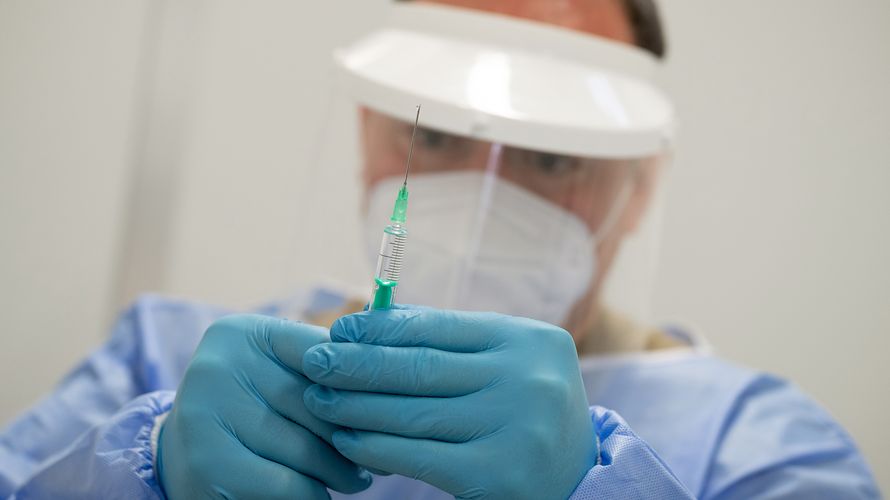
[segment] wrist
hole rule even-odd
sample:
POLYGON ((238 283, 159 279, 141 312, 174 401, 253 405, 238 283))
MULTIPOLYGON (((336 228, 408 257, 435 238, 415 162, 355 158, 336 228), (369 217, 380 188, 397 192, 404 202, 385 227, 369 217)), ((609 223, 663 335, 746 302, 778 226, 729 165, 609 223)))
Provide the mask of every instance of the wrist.
POLYGON ((165 492, 164 482, 164 478, 162 450, 162 441, 165 424, 170 413, 170 409, 160 414, 155 417, 150 439, 152 455, 153 455, 153 466, 158 483, 162 491, 165 492))

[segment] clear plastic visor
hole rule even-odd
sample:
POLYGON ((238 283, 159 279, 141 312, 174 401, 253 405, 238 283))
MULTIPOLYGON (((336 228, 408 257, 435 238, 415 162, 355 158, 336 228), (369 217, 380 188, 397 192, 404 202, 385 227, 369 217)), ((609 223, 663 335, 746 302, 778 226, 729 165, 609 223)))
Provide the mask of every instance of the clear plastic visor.
MULTIPOLYGON (((606 279, 615 265, 621 247, 638 233, 653 198, 661 159, 655 157, 628 159, 587 158, 493 143, 431 129, 421 124, 414 136, 412 124, 367 108, 359 108, 358 119, 362 234, 369 268, 380 270, 379 262, 386 249, 385 229, 392 224, 393 205, 404 180, 406 161, 412 155, 407 183, 409 195, 407 218, 402 228, 406 233, 394 301, 449 309, 497 312, 542 320, 574 330, 589 328, 603 304, 606 279)), ((636 275, 636 289, 625 292, 618 308, 639 316, 648 304, 652 269, 630 264, 636 275)), ((369 292, 373 285, 373 271, 368 272, 369 292)), ((643 251, 645 261, 651 262, 652 252, 643 251)), ((647 237, 645 247, 651 250, 653 238, 647 237)))

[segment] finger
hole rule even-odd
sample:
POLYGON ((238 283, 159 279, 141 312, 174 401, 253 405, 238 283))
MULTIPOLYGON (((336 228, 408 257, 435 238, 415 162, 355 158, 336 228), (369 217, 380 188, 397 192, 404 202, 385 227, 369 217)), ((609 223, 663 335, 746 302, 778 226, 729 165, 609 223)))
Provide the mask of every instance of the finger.
POLYGON ((465 442, 493 433, 493 423, 484 418, 484 414, 464 398, 423 398, 361 392, 340 391, 321 386, 312 386, 304 393, 306 407, 320 418, 347 428, 392 434, 412 438, 426 438, 458 443, 465 442))
POLYGON ((499 340, 503 330, 514 318, 493 313, 474 313, 423 308, 397 308, 397 309, 369 311, 344 316, 338 319, 331 328, 330 335, 333 342, 349 342, 400 347, 427 347, 448 351, 465 353, 483 351, 499 345, 499 340))
POLYGON ((344 493, 356 493, 370 487, 372 477, 310 431, 270 411, 263 411, 250 426, 239 430, 239 439, 251 450, 258 455, 315 479, 332 489, 344 493))
POLYGON ((260 317, 259 321, 254 322, 255 327, 254 334, 263 341, 260 345, 267 346, 266 353, 275 360, 290 369, 298 373, 302 373, 302 358, 306 350, 315 345, 330 341, 327 329, 302 323, 271 317, 260 317))
POLYGON ((269 405, 285 417, 305 427, 331 444, 331 434, 339 429, 329 423, 319 419, 307 411, 302 401, 302 394, 311 382, 302 375, 302 357, 307 349, 320 343, 329 343, 329 336, 325 329, 293 321, 265 316, 252 315, 247 317, 254 326, 254 334, 258 339, 257 343, 266 355, 276 362, 268 368, 274 373, 268 373, 254 381, 261 396, 269 405))
MULTIPOLYGON (((314 385, 312 381, 303 376, 289 373, 282 374, 287 377, 288 382, 277 386, 258 389, 260 397, 264 400, 285 418, 301 425, 329 444, 334 444, 330 436, 335 432, 342 429, 338 426, 319 418, 307 409, 303 399, 303 394, 310 386, 314 385)), ((382 471, 370 471, 379 476, 385 476, 390 474, 382 471)), ((277 367, 283 371, 283 367, 277 367)))
POLYGON ((302 365, 306 376, 316 383, 339 389, 419 396, 456 397, 477 391, 489 384, 496 376, 494 363, 486 353, 457 353, 422 347, 395 347, 348 343, 328 343, 315 346, 306 351, 302 365))
POLYGON ((320 482, 312 478, 293 471, 286 467, 258 456, 247 454, 242 454, 234 460, 235 464, 232 470, 237 471, 236 475, 239 479, 231 482, 230 488, 213 488, 232 493, 226 497, 233 498, 285 500, 296 498, 318 500, 330 500, 330 495, 325 486, 320 482))
MULTIPOLYGON (((187 469, 176 470, 175 474, 183 476, 183 482, 196 491, 190 491, 186 498, 198 498, 210 495, 218 496, 222 493, 228 498, 263 499, 283 500, 296 498, 317 499, 329 499, 330 497, 324 485, 313 478, 294 471, 287 467, 253 453, 241 443, 234 439, 228 439, 226 444, 212 454, 204 453, 197 453, 191 467, 187 469)), ((210 430, 213 426, 206 426, 206 430, 210 430)))
POLYGON ((308 410, 303 402, 303 394, 307 388, 313 385, 312 381, 301 375, 292 373, 285 368, 270 363, 270 370, 262 376, 253 380, 249 385, 255 388, 258 397, 276 412, 287 419, 301 425, 331 444, 331 435, 340 428, 321 419, 320 419, 308 410))
POLYGON ((330 500, 331 496, 323 484, 312 478, 293 471, 284 466, 255 455, 253 460, 249 462, 245 460, 234 474, 235 483, 230 490, 234 493, 230 498, 246 498, 282 500, 291 500, 295 498, 301 498, 323 500, 330 500), (248 474, 255 484, 248 486, 245 480, 248 474), (249 463, 253 461, 253 466, 249 463))
POLYGON ((253 314, 240 314, 223 317, 213 323, 202 340, 202 345, 217 342, 217 348, 222 349, 233 344, 229 339, 233 336, 248 340, 249 350, 263 355, 294 372, 300 373, 303 353, 310 347, 321 342, 329 342, 329 335, 325 329, 283 319, 253 314))
POLYGON ((256 347, 271 359, 290 370, 302 374, 303 353, 312 346, 324 342, 331 342, 326 329, 285 319, 277 318, 255 314, 242 314, 224 318, 220 321, 231 323, 235 329, 244 330, 256 340, 256 347))
POLYGON ((456 468, 446 465, 466 461, 466 444, 459 444, 423 439, 414 439, 373 432, 357 431, 339 431, 334 436, 334 444, 339 452, 358 464, 421 480, 453 495, 459 496, 469 479, 456 472, 456 468))

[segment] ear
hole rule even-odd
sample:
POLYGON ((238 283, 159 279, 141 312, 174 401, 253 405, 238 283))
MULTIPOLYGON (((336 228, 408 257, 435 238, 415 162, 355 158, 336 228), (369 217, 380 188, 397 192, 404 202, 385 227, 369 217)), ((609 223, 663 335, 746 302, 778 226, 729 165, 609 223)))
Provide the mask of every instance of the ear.
POLYGON ((358 123, 363 150, 367 148, 367 136, 369 129, 370 131, 371 111, 366 106, 358 106, 357 110, 358 114, 358 123))
POLYGON ((361 179, 363 184, 367 187, 369 180, 367 160, 370 156, 369 146, 371 143, 368 136, 371 126, 371 111, 365 106, 360 106, 357 108, 358 116, 358 122, 360 142, 360 150, 362 154, 361 171, 361 179))

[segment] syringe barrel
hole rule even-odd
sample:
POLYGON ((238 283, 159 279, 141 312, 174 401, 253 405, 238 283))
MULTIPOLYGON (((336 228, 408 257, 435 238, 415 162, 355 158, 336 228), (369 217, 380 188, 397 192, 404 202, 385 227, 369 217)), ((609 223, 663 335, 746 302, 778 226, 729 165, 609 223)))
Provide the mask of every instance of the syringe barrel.
POLYGON ((375 278, 388 282, 398 282, 400 278, 400 274, 405 251, 405 247, 407 240, 407 231, 406 227, 400 224, 392 224, 385 228, 378 258, 377 267, 375 273, 375 278))

